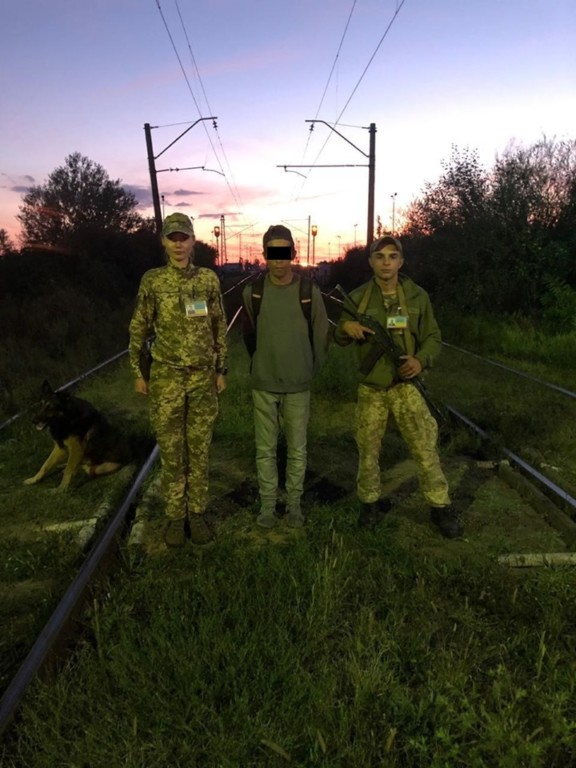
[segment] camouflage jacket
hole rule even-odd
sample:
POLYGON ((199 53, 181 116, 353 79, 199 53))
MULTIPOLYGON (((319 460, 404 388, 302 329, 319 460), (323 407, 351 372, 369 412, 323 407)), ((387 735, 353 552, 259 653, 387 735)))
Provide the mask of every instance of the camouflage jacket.
POLYGON ((168 264, 164 267, 149 270, 143 275, 139 289, 134 313, 129 328, 130 333, 129 354, 131 367, 136 377, 140 377, 139 355, 142 343, 155 333, 152 349, 153 360, 170 366, 199 368, 214 367, 218 370, 226 368, 226 322, 219 281, 213 270, 190 265, 183 270, 168 264))
MULTIPOLYGON (((423 370, 432 366, 433 362, 441 351, 441 335, 428 294, 409 278, 401 276, 400 279, 407 306, 408 328, 414 350, 414 356, 421 362, 423 370)), ((387 388, 397 380, 396 370, 388 356, 384 354, 367 374, 361 377, 361 382, 375 388, 387 388)), ((380 289, 374 280, 373 288, 365 312, 378 321, 386 329, 389 316, 380 289)), ((334 336, 335 340, 341 347, 353 342, 343 331, 342 326, 345 321, 355 319, 352 313, 346 310, 346 301, 334 336)), ((359 365, 371 352, 372 343, 369 338, 362 342, 355 342, 359 365)), ((357 308, 361 302, 370 283, 365 283, 351 292, 350 299, 357 308)), ((406 350, 406 342, 403 332, 393 331, 396 344, 406 350)), ((394 308, 397 313, 399 308, 394 308)))

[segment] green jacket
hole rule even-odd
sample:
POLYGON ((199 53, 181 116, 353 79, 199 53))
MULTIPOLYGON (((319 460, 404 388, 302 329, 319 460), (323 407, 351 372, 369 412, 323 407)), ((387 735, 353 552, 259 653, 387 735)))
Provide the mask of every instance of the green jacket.
POLYGON ((139 354, 142 343, 154 333, 152 356, 154 361, 178 368, 215 368, 220 370, 226 367, 226 319, 223 307, 219 280, 212 270, 191 265, 182 270, 169 264, 163 267, 149 270, 142 277, 134 313, 130 325, 130 336, 129 353, 131 367, 136 377, 140 377, 139 354), (191 302, 205 302, 207 313, 187 316, 186 307, 191 302))
MULTIPOLYGON (((422 365, 423 369, 430 368, 441 350, 441 333, 435 318, 428 294, 410 279, 404 276, 399 276, 407 305, 408 329, 414 349, 414 355, 422 365)), ((388 313, 384 304, 382 293, 376 281, 372 279, 350 293, 350 299, 358 308, 372 281, 372 288, 369 301, 364 312, 379 321, 383 327, 387 327, 388 313)), ((361 383, 379 389, 386 389, 399 379, 391 360, 384 353, 367 374, 360 377, 361 383)), ((345 301, 342 314, 334 335, 335 340, 339 345, 344 346, 354 341, 342 331, 343 322, 355 319, 353 314, 347 310, 345 301)), ((371 351, 372 341, 368 339, 362 342, 355 342, 359 365, 371 351)), ((406 343, 404 332, 400 330, 393 330, 395 343, 406 351, 406 343)))

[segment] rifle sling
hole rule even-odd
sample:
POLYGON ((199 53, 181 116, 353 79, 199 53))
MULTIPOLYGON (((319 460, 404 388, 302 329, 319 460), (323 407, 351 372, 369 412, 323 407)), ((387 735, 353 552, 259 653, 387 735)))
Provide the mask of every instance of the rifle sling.
POLYGON ((414 356, 415 352, 415 348, 414 339, 409 329, 409 325, 408 321, 409 315, 408 307, 402 285, 399 280, 397 286, 397 291, 400 308, 407 320, 406 326, 403 330, 406 353, 411 356, 414 356))

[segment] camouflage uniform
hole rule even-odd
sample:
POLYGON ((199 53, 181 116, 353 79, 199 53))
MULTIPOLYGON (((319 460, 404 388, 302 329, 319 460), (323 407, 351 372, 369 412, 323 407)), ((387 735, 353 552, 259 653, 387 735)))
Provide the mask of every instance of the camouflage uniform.
MULTIPOLYGON (((450 504, 448 485, 441 468, 437 448, 438 427, 422 396, 413 385, 398 378, 392 362, 385 353, 366 374, 362 375, 359 386, 356 419, 356 441, 359 453, 357 491, 360 502, 371 503, 380 499, 381 485, 379 461, 382 440, 384 436, 389 412, 393 414, 398 428, 418 466, 420 484, 424 497, 432 507, 444 507, 450 504)), ((404 331, 394 331, 393 335, 398 346, 419 359, 423 369, 431 366, 441 349, 441 337, 428 295, 410 279, 400 275, 399 281, 405 305, 400 312, 408 317, 408 328, 404 331)), ((373 279, 365 312, 376 319, 386 328, 389 314, 399 314, 399 305, 387 309, 378 283, 373 279)), ((353 311, 347 311, 345 302, 341 318, 335 333, 336 342, 344 346, 352 341, 342 330, 342 323, 354 319, 353 311)), ((357 308, 370 288, 368 282, 353 291, 350 298, 357 308)), ((371 352, 372 342, 355 343, 360 364, 371 352)))
POLYGON ((420 393, 410 383, 400 383, 387 390, 379 390, 360 384, 358 390, 358 395, 355 436, 359 454, 357 481, 357 491, 360 501, 370 503, 379 500, 381 492, 381 485, 379 461, 382 440, 385 434, 389 412, 393 415, 398 428, 418 466, 420 484, 424 497, 430 506, 441 507, 449 505, 448 485, 441 468, 436 446, 438 434, 438 427, 420 393))
POLYGON ((130 326, 130 363, 136 377, 140 377, 139 354, 143 341, 154 333, 152 352, 153 360, 149 386, 152 425, 159 445, 162 467, 162 484, 166 505, 166 514, 173 519, 182 519, 188 514, 201 514, 205 510, 208 492, 208 457, 214 422, 219 410, 215 381, 216 372, 226 368, 226 321, 218 278, 213 271, 189 265, 183 270, 170 265, 146 272, 142 278, 134 314, 130 326))

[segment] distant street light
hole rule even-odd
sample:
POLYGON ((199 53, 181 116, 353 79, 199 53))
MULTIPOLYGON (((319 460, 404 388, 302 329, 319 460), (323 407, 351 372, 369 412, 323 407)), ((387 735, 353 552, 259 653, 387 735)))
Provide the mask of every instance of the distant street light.
POLYGON ((315 266, 315 240, 318 232, 318 228, 316 225, 312 225, 311 230, 311 234, 313 239, 312 244, 313 242, 312 259, 312 265, 315 266))
POLYGON ((392 235, 395 235, 395 200, 397 195, 397 191, 391 195, 392 201, 392 235))
POLYGON ((220 259, 219 244, 220 231, 220 227, 216 226, 215 226, 213 230, 213 233, 216 239, 217 260, 217 264, 218 264, 220 259))

